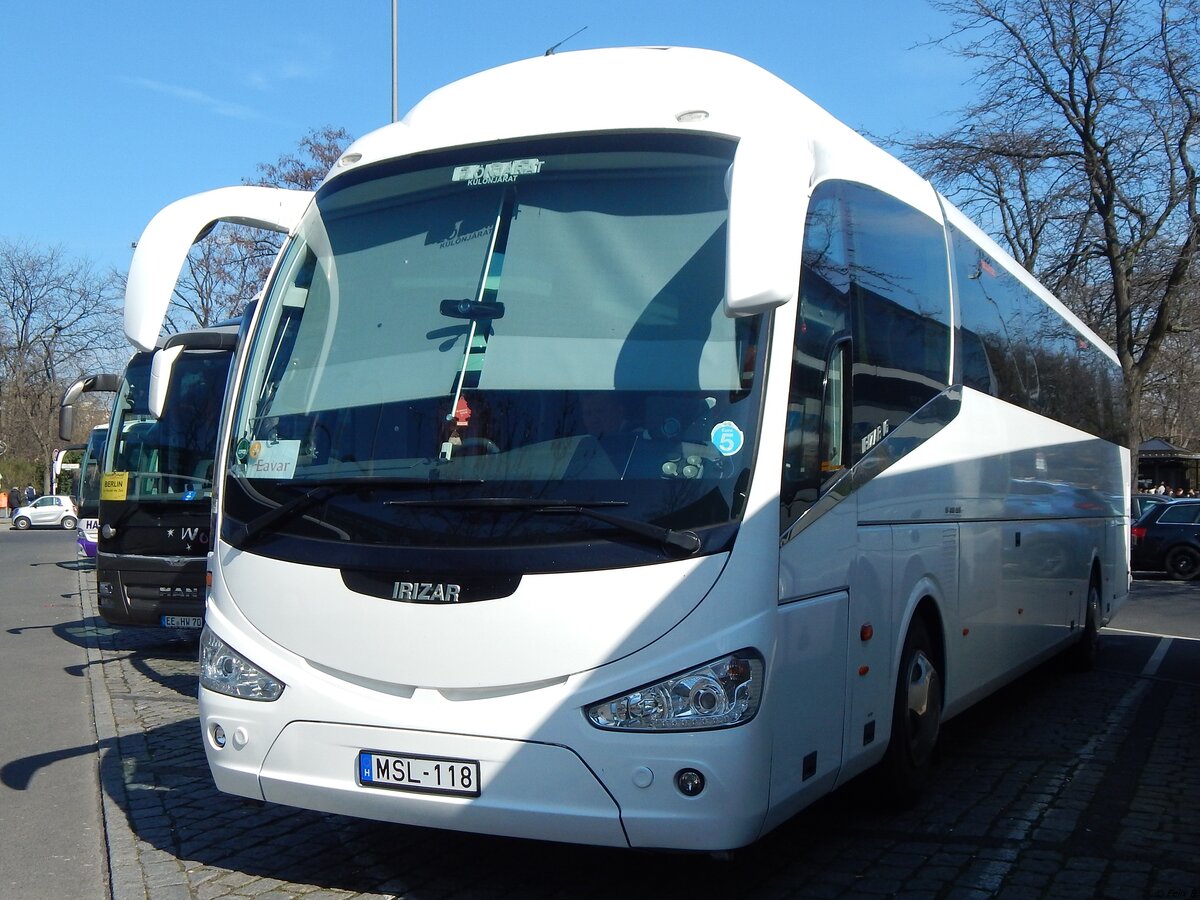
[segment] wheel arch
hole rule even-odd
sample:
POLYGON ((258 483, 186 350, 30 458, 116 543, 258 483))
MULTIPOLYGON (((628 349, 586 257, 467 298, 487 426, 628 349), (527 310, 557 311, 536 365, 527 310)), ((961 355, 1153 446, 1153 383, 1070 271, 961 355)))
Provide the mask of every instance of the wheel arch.
POLYGON ((915 590, 902 627, 897 629, 899 647, 893 684, 887 747, 874 774, 880 788, 888 801, 902 808, 909 808, 925 789, 938 751, 938 736, 945 706, 945 662, 946 658, 944 620, 935 590, 915 590), (931 693, 937 691, 936 706, 929 703, 931 693), (932 665, 932 673, 920 659, 932 665), (915 689, 918 706, 913 706, 915 689), (909 687, 904 687, 907 671, 909 687))
POLYGON ((943 618, 937 602, 932 595, 925 594, 918 603, 914 613, 914 618, 919 616, 924 624, 933 644, 933 649, 936 656, 935 663, 942 676, 944 685, 947 675, 946 664, 947 666, 946 641, 943 618))
MULTIPOLYGON (((945 687, 948 678, 945 621, 935 592, 931 590, 929 585, 922 585, 923 589, 914 594, 915 599, 911 606, 911 612, 905 617, 903 628, 897 629, 896 642, 892 669, 894 678, 899 677, 901 659, 905 642, 914 622, 919 621, 923 624, 932 643, 932 649, 935 656, 934 663, 945 687)), ((942 702, 944 708, 946 693, 943 689, 942 702)))

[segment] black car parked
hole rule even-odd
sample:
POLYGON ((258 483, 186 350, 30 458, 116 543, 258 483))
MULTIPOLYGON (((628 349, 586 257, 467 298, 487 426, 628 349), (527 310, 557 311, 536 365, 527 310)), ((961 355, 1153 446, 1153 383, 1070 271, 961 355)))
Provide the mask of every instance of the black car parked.
POLYGON ((1179 580, 1191 580, 1200 575, 1200 500, 1176 500, 1170 503, 1151 505, 1132 526, 1131 564, 1135 571, 1164 571, 1173 578, 1179 580))

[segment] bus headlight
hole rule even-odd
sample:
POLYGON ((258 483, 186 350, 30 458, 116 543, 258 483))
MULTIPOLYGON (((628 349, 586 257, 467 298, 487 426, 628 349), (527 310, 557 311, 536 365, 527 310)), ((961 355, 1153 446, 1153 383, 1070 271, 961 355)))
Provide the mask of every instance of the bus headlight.
POLYGON ((281 695, 285 685, 281 682, 239 654, 217 636, 206 626, 202 633, 200 641, 200 684, 207 689, 229 696, 258 701, 274 701, 281 695))
POLYGON ((587 707, 585 712, 589 721, 598 728, 641 732, 698 730, 733 726, 748 722, 757 712, 761 700, 764 669, 762 658, 755 651, 743 650, 676 675, 587 707))

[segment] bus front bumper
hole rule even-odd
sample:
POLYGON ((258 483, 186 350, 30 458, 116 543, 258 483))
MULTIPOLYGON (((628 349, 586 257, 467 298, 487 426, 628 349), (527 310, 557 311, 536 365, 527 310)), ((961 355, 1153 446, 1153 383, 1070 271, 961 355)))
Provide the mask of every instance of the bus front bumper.
POLYGON ((285 805, 368 819, 481 833, 612 846, 628 846, 616 804, 579 758, 566 748, 542 744, 330 723, 291 722, 273 743, 259 771, 247 771, 238 766, 237 738, 229 737, 223 750, 215 746, 211 727, 206 729, 205 744, 218 789, 285 805), (366 749, 428 759, 478 762, 482 789, 478 798, 363 785, 358 775, 359 753, 366 749))
POLYGON ((679 741, 695 744, 695 735, 671 735, 672 748, 658 756, 650 748, 657 735, 618 735, 621 744, 646 742, 642 755, 628 745, 616 760, 592 747, 579 752, 563 744, 329 722, 291 721, 276 736, 262 731, 262 724, 237 718, 246 701, 231 701, 201 688, 201 721, 209 765, 218 790, 278 804, 367 819, 485 834, 602 846, 726 851, 757 839, 764 821, 764 806, 746 800, 761 791, 763 773, 730 771, 716 760, 738 756, 723 745, 734 736, 713 733, 717 745, 708 762, 681 760, 679 741), (479 796, 461 796, 364 784, 359 771, 362 750, 422 761, 478 766, 479 796), (707 790, 699 797, 683 796, 675 784, 675 770, 693 765, 708 776, 707 790))

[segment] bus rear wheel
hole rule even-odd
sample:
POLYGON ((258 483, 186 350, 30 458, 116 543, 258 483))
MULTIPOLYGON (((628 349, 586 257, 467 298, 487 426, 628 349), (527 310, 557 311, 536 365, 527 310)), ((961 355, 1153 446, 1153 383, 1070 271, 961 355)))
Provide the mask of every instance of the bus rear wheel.
POLYGON ((924 622, 914 618, 905 640, 895 693, 889 746, 881 765, 885 788, 890 798, 898 804, 907 806, 914 803, 927 783, 938 745, 940 730, 943 694, 942 677, 936 666, 933 645, 924 622))
POLYGON ((1100 613, 1100 586, 1094 577, 1089 585, 1083 630, 1078 643, 1069 651, 1069 666, 1076 671, 1090 671, 1095 667, 1099 640, 1098 633, 1100 613))

